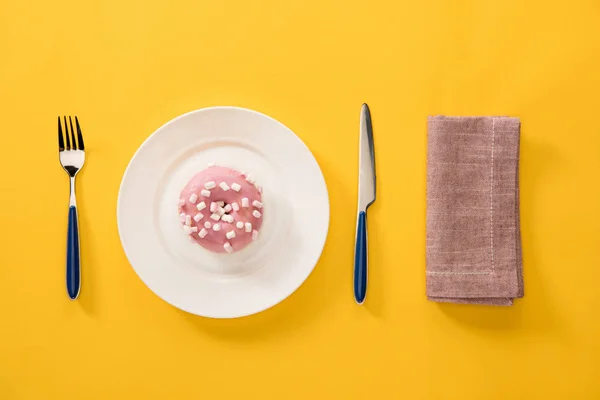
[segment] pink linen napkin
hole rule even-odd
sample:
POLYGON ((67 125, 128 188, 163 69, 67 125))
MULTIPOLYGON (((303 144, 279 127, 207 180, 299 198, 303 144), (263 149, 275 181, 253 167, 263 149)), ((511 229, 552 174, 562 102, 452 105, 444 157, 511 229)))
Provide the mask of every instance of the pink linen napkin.
POLYGON ((436 116, 428 118, 427 203, 426 292, 429 300, 444 302, 497 305, 512 305, 513 299, 523 297, 523 284, 519 208, 519 156, 520 122, 519 118, 499 117, 455 117, 436 116))

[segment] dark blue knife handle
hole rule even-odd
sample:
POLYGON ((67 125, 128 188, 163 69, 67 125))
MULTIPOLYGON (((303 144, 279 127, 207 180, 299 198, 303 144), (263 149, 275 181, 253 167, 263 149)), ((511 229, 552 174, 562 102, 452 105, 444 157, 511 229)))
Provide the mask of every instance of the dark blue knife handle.
POLYGON ((358 216, 355 249, 354 280, 354 296, 357 303, 361 304, 365 301, 367 286, 368 258, 366 212, 361 211, 358 216))
POLYGON ((76 206, 70 206, 69 211, 68 225, 67 244, 66 276, 66 281, 67 291, 70 299, 74 300, 79 296, 81 282, 80 275, 80 258, 79 243, 78 222, 76 206))

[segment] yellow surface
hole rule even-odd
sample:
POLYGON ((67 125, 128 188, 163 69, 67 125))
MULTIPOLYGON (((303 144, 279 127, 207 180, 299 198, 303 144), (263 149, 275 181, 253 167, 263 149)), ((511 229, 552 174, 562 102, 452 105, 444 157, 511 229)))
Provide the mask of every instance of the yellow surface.
POLYGON ((1 229, 0 276, 0 399, 598 399, 600 346, 600 120, 600 4, 596 1, 329 1, 36 1, 0 0, 1 229), (210 320, 185 314, 164 303, 144 286, 127 263, 119 242, 115 211, 120 178, 135 149, 160 125, 183 112, 214 105, 236 105, 263 111, 288 125, 306 142, 323 168, 331 200, 331 228, 322 258, 307 282, 286 301, 265 313, 238 320, 210 320), (512 308, 442 305, 425 301, 424 284, 426 116, 430 114, 467 115, 508 115, 522 117, 521 205, 526 296, 512 308), (79 189, 84 284, 78 302, 68 302, 63 285, 68 181, 57 160, 56 115, 79 114, 89 152, 79 189), (353 304, 351 279, 355 210, 359 104, 369 102, 374 120, 378 174, 378 199, 369 214, 371 265, 369 297, 365 307, 353 304))

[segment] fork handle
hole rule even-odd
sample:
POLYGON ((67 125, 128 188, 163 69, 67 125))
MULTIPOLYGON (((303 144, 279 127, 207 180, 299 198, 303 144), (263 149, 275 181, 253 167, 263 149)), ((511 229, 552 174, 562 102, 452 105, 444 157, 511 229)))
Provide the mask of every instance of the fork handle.
POLYGON ((79 244, 78 222, 77 209, 75 205, 70 205, 69 210, 67 241, 66 281, 67 292, 71 300, 75 300, 79 295, 81 283, 80 257, 79 244))

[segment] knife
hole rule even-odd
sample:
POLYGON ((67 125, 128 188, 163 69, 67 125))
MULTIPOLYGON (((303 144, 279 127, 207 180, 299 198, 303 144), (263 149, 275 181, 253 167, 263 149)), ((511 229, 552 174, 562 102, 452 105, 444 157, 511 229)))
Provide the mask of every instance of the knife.
POLYGON ((357 303, 362 304, 365 300, 367 288, 368 260, 367 217, 367 209, 376 200, 376 181, 373 134, 370 111, 367 104, 363 104, 361 109, 360 122, 359 157, 359 173, 358 196, 357 225, 356 231, 355 250, 354 277, 354 296, 357 303))

